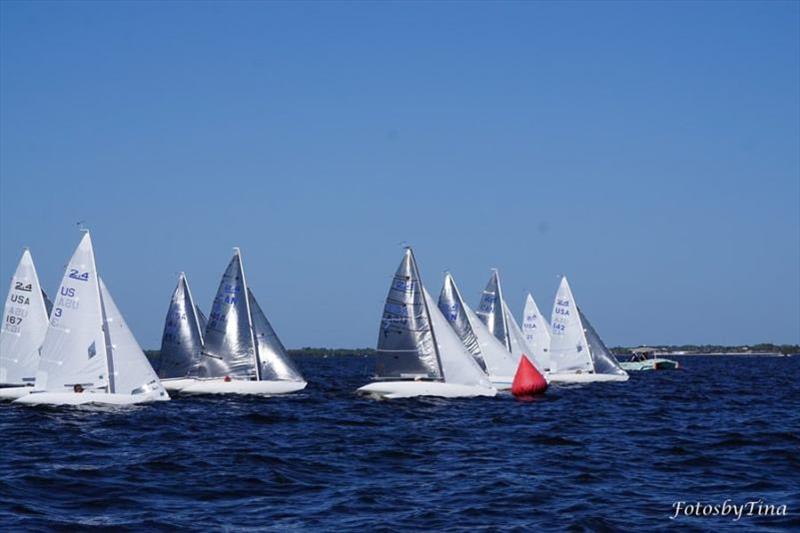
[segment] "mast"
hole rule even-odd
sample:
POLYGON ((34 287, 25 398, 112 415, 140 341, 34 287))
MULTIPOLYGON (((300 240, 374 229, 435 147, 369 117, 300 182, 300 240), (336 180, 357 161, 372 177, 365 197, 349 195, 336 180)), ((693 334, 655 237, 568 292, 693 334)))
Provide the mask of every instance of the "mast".
POLYGON ((182 280, 188 296, 191 308, 195 321, 196 326, 200 336, 201 344, 203 340, 204 333, 200 327, 198 314, 190 288, 184 272, 180 272, 180 276, 182 280))
POLYGON ((441 360, 438 343, 436 337, 430 312, 424 290, 424 286, 417 264, 412 248, 409 246, 407 249, 411 256, 413 266, 417 279, 419 283, 423 302, 426 315, 430 329, 434 347, 434 351, 436 356, 438 367, 443 381, 446 379, 441 360))
POLYGON ((249 294, 243 264, 241 253, 239 247, 234 247, 234 253, 239 257, 240 272, 244 289, 243 294, 245 301, 248 319, 248 324, 253 350, 254 363, 256 372, 256 380, 261 381, 261 375, 260 360, 258 352, 258 345, 256 342, 254 333, 253 322, 249 300, 249 294))
POLYGON ((107 378, 107 388, 109 393, 115 393, 113 354, 113 346, 111 341, 106 310, 100 287, 100 280, 93 248, 93 243, 91 243, 91 236, 88 229, 80 229, 89 236, 91 247, 91 259, 93 268, 95 293, 99 299, 102 318, 101 328, 103 332, 105 347, 105 362, 107 378))
POLYGON ((496 281, 498 299, 499 299, 501 317, 503 326, 505 341, 506 346, 510 353, 512 351, 509 333, 508 326, 505 314, 505 309, 504 300, 502 292, 498 269, 494 268, 493 271, 496 281))

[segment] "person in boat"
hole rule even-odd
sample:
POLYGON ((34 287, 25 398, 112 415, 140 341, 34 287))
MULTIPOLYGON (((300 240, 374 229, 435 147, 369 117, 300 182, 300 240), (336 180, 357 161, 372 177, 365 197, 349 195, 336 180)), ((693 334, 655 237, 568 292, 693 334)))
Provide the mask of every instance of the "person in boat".
POLYGON ((75 384, 73 388, 73 391, 76 393, 83 393, 84 391, 84 389, 81 384, 75 384))

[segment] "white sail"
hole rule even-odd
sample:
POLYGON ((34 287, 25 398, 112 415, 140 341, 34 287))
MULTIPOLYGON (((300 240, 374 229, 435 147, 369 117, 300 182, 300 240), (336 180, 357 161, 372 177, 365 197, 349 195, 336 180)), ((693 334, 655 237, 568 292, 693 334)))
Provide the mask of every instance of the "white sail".
POLYGON ((528 293, 523 313, 522 329, 526 342, 534 352, 539 353, 546 357, 549 353, 551 335, 549 323, 541 313, 535 301, 530 293, 528 293))
POLYGON ((552 333, 550 349, 551 370, 559 372, 593 372, 594 368, 585 333, 581 323, 577 307, 566 277, 563 276, 555 299, 551 321, 551 327, 552 333))
POLYGON ((491 389, 492 385, 488 378, 447 321, 428 292, 423 288, 425 302, 430 314, 433 336, 437 345, 445 382, 463 385, 478 386, 491 389))
POLYGON ((110 392, 133 395, 147 393, 160 392, 162 397, 167 395, 155 372, 129 328, 101 278, 99 281, 101 298, 103 305, 106 327, 108 333, 113 372, 113 388, 110 392))
POLYGON ((30 252, 25 249, 13 276, 4 309, 2 326, 0 326, 0 384, 33 384, 39 360, 39 352, 45 337, 49 321, 45 297, 40 285, 35 267, 30 252))
POLYGON ((549 371, 551 366, 548 354, 538 350, 536 350, 529 346, 521 329, 514 317, 505 301, 502 302, 509 333, 509 342, 511 346, 511 352, 514 356, 514 360, 518 364, 521 356, 525 354, 528 358, 540 372, 545 372, 549 371))
POLYGON ((48 329, 41 350, 41 356, 36 376, 35 389, 59 392, 71 390, 75 384, 81 384, 87 391, 92 389, 113 392, 113 383, 109 382, 109 364, 107 348, 108 338, 104 331, 104 321, 93 249, 90 234, 86 232, 70 260, 55 299, 48 329))

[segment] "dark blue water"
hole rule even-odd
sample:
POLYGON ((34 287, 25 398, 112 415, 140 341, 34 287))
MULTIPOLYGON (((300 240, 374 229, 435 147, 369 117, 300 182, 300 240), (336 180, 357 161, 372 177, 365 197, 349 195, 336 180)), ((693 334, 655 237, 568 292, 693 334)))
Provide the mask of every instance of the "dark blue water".
POLYGON ((151 529, 392 530, 497 528, 501 529, 648 530, 681 526, 710 530, 734 528, 800 529, 800 358, 686 357, 684 370, 634 373, 628 383, 551 388, 543 399, 525 404, 505 395, 493 399, 372 401, 351 393, 369 378, 369 358, 300 359, 300 365, 312 384, 301 394, 272 398, 186 398, 154 405, 112 410, 95 408, 58 409, 0 405, 0 526, 3 530, 48 529, 151 529), (738 504, 760 499, 768 504, 789 506, 787 517, 685 517, 670 521, 675 500, 720 504, 727 498, 738 504))

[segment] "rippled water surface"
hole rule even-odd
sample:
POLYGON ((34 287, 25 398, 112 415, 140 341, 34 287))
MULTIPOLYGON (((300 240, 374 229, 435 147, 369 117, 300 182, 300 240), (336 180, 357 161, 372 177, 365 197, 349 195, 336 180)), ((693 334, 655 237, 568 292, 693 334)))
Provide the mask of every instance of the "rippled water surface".
POLYGON ((370 358, 303 358, 298 362, 311 383, 304 393, 272 398, 179 398, 170 402, 127 408, 35 408, 0 403, 0 526, 5 530, 69 528, 76 524, 103 529, 248 529, 387 530, 500 528, 653 530, 681 525, 710 530, 744 525, 769 529, 800 529, 800 358, 685 357, 683 370, 633 373, 630 382, 551 388, 540 401, 520 402, 505 394, 492 399, 375 401, 358 397, 352 391, 369 380, 370 358), (788 506, 789 517, 685 518, 671 521, 673 501, 720 503, 729 498, 736 504, 763 498, 765 503, 788 506))

